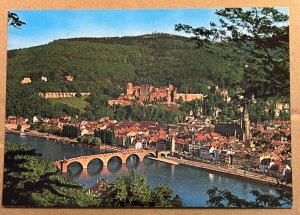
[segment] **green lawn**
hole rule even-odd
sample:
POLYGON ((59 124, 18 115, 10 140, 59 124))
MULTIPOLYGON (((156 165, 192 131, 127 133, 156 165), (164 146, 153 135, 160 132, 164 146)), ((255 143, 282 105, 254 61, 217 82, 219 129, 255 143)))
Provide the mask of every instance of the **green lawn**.
POLYGON ((61 103, 66 104, 72 107, 78 108, 82 111, 86 106, 89 103, 83 100, 88 97, 86 96, 82 96, 84 97, 78 98, 79 97, 65 98, 49 99, 54 104, 61 103))

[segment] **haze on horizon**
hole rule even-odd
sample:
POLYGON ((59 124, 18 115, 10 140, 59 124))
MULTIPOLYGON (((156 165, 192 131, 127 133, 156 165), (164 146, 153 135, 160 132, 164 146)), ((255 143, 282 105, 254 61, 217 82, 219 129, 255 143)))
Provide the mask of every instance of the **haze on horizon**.
MULTIPOLYGON (((207 8, 201 8, 197 9, 165 9, 111 10, 24 10, 10 11, 17 13, 22 21, 27 23, 20 29, 8 27, 8 37, 7 48, 8 50, 31 47, 46 44, 58 39, 62 39, 84 37, 112 37, 135 36, 154 33, 152 32, 166 33, 176 35, 189 36, 181 32, 176 32, 174 29, 175 24, 182 23, 194 26, 201 26, 208 27, 210 21, 217 21, 218 17, 214 13, 217 9, 207 8)), ((288 13, 288 8, 276 8, 284 13, 288 13)))

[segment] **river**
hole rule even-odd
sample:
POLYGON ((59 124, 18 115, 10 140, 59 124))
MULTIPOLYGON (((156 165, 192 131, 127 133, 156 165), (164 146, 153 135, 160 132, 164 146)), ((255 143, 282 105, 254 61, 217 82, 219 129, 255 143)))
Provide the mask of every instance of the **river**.
MULTIPOLYGON (((174 190, 174 194, 178 194, 181 198, 185 207, 207 207, 207 198, 206 191, 214 186, 218 187, 221 189, 226 189, 241 197, 249 200, 254 198, 249 192, 254 189, 267 194, 275 193, 275 189, 269 186, 236 178, 222 174, 208 172, 204 170, 180 165, 172 165, 146 158, 140 162, 136 160, 132 155, 127 161, 127 163, 122 165, 119 160, 114 158, 109 162, 107 167, 104 167, 95 160, 89 165, 87 170, 82 170, 79 164, 71 164, 68 170, 67 177, 71 177, 75 181, 87 187, 89 187, 96 183, 96 181, 102 178, 113 180, 117 177, 127 172, 133 168, 138 172, 146 174, 150 184, 153 188, 160 184, 165 184, 174 190)), ((102 150, 87 148, 80 145, 75 145, 29 136, 24 137, 14 134, 5 134, 5 140, 17 144, 22 144, 34 148, 45 157, 53 161, 77 156, 93 154, 104 153, 102 150)))

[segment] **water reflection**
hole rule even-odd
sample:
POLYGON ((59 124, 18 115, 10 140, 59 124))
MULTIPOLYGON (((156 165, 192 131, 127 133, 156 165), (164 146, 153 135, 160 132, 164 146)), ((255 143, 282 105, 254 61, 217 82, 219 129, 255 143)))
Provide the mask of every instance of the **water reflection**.
POLYGON ((121 168, 122 166, 122 162, 121 158, 120 158, 116 156, 112 157, 110 160, 109 158, 108 164, 109 165, 107 165, 110 172, 114 173, 118 172, 121 168))
MULTIPOLYGON (((81 165, 77 163, 70 164, 67 173, 63 173, 64 176, 71 178, 75 181, 87 187, 94 185, 96 181, 102 178, 113 181, 118 177, 134 168, 139 173, 145 173, 152 189, 160 184, 165 184, 174 190, 174 195, 178 194, 182 199, 184 206, 193 207, 206 207, 208 198, 205 192, 213 186, 223 189, 229 190, 241 198, 253 199, 250 190, 258 190, 264 193, 275 193, 275 188, 260 184, 228 176, 223 174, 211 173, 202 170, 181 165, 171 165, 163 163, 150 159, 145 158, 141 161, 132 156, 126 162, 123 166, 121 160, 115 157, 111 159, 107 165, 103 166, 99 160, 94 160, 89 164, 87 169, 82 169, 81 165)), ((84 148, 78 145, 75 146, 38 138, 30 137, 21 138, 17 135, 6 134, 6 140, 17 144, 21 143, 32 148, 36 148, 39 153, 53 161, 62 159, 65 155, 66 158, 80 156, 80 155, 97 154, 101 152, 100 150, 88 148, 84 148)))
POLYGON ((209 180, 212 182, 214 181, 215 175, 211 173, 208 173, 209 180))
POLYGON ((71 163, 68 167, 67 172, 73 177, 77 177, 81 175, 84 169, 83 169, 82 165, 78 162, 75 162, 71 163))
POLYGON ((136 156, 136 155, 132 155, 128 157, 126 161, 126 165, 129 170, 132 169, 134 169, 138 167, 140 163, 139 157, 136 156))
POLYGON ((90 176, 91 174, 91 176, 99 174, 102 171, 103 167, 103 162, 99 159, 96 158, 96 159, 91 160, 88 165, 87 170, 90 176))

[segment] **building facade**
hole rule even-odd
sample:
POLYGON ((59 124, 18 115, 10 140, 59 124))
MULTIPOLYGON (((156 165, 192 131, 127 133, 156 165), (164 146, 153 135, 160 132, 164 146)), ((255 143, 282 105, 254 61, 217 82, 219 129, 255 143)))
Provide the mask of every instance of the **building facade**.
POLYGON ((143 85, 137 85, 135 86, 131 83, 127 83, 126 93, 121 95, 118 99, 110 100, 108 101, 109 105, 119 104, 124 105, 129 105, 133 102, 136 101, 142 104, 145 102, 157 102, 167 104, 167 105, 176 104, 181 97, 183 99, 182 100, 186 102, 198 99, 203 100, 205 95, 201 94, 200 94, 177 93, 177 88, 170 84, 167 86, 155 87, 151 85, 141 84, 143 85))

